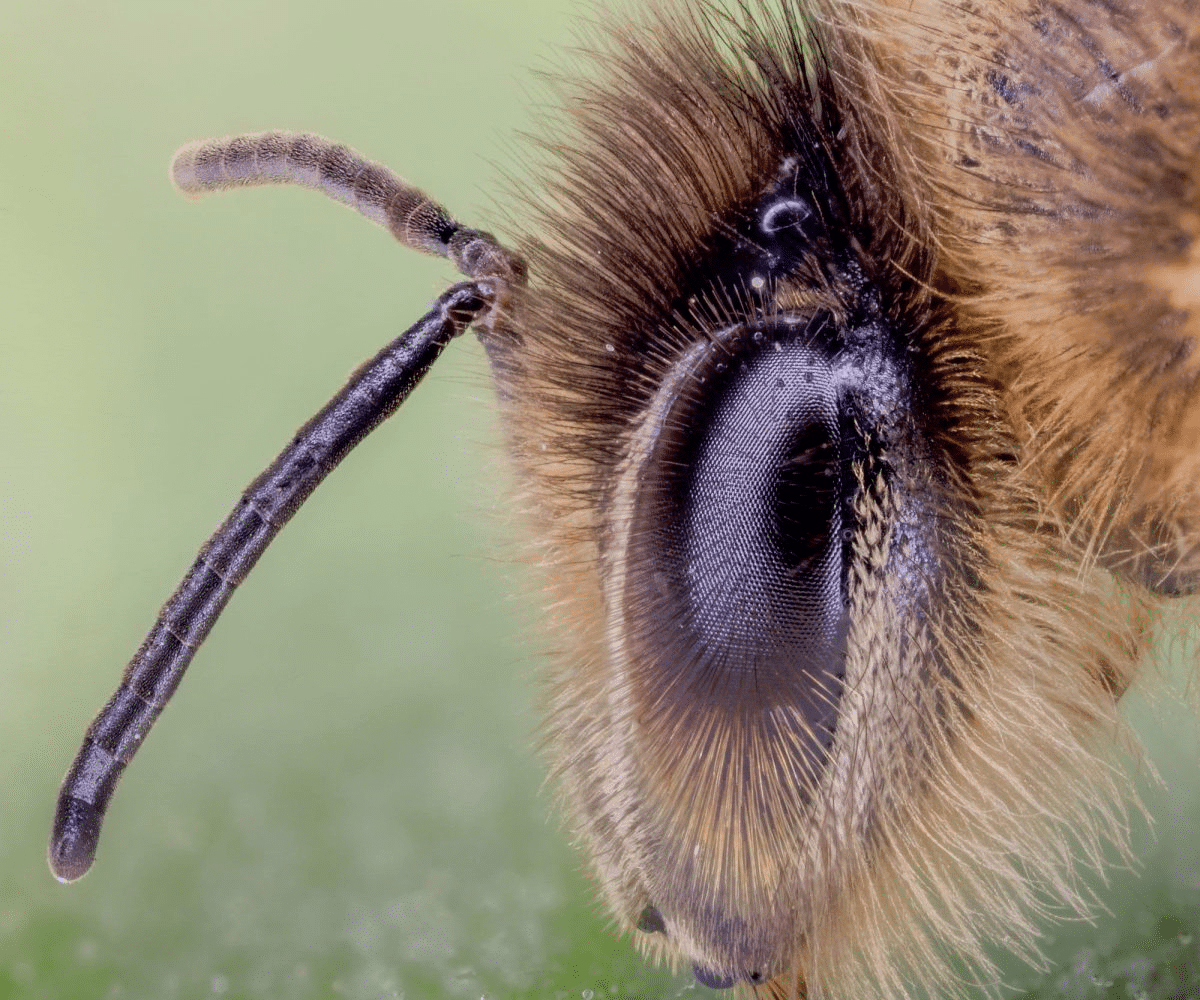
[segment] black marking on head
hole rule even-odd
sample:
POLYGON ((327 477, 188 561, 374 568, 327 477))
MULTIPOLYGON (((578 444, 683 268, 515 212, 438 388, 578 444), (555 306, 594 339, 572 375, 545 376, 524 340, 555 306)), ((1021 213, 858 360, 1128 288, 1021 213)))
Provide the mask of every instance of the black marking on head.
POLYGON ((647 905, 640 914, 636 922, 637 931, 650 934, 666 934, 666 926, 662 915, 658 909, 652 905, 647 905))
POLYGON ((771 183, 746 205, 732 209, 719 225, 705 263, 685 285, 688 293, 677 309, 692 322, 708 323, 732 302, 769 317, 771 297, 781 280, 824 286, 843 268, 849 256, 844 238, 836 236, 845 213, 826 156, 811 152, 807 157, 786 156, 771 183))
POLYGON ((713 989, 727 989, 733 987, 737 981, 737 977, 722 973, 716 973, 696 963, 693 967, 693 972, 697 980, 703 985, 713 989))

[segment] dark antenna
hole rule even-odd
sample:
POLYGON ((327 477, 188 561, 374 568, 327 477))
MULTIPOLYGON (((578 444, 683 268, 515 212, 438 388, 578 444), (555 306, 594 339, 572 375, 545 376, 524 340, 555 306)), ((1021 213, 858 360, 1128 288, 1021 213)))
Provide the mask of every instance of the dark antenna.
POLYGON ((449 259, 470 280, 450 287, 416 323, 357 370, 344 387, 301 429, 267 469, 246 488, 235 508, 206 543, 125 670, 122 682, 91 724, 60 790, 49 849, 49 865, 56 878, 68 883, 85 875, 94 861, 105 811, 123 772, 172 695, 192 659, 230 599, 275 536, 322 481, 360 441, 400 406, 449 342, 473 324, 489 332, 515 290, 525 283, 525 263, 488 234, 459 225, 442 207, 386 169, 347 147, 312 134, 267 132, 193 143, 177 151, 170 170, 176 186, 187 195, 262 184, 294 184, 319 190, 387 228, 402 245, 449 259))

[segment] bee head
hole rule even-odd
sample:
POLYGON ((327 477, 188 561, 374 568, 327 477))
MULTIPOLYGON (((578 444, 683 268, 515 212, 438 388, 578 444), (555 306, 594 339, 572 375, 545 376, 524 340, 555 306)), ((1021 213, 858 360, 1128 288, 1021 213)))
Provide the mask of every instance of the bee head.
MULTIPOLYGON (((992 85, 972 110, 958 106, 992 63, 931 12, 869 7, 888 30, 857 22, 847 7, 756 4, 751 15, 652 13, 646 26, 596 41, 601 80, 569 84, 566 129, 549 138, 548 194, 521 212, 532 279, 520 322, 522 351, 492 346, 528 507, 551 574, 551 624, 560 667, 550 676, 553 751, 570 816, 589 848, 607 900, 647 951, 689 964, 707 986, 905 996, 906 982, 953 975, 939 938, 985 969, 989 934, 1032 940, 1016 911, 1038 905, 1044 886, 1078 907, 1063 827, 1094 844, 1105 837, 1120 785, 1093 752, 1097 723, 1109 724, 1145 637, 1144 595, 1108 578, 1066 521, 1036 449, 1022 451, 1017 348, 1045 331, 1020 324, 1033 280, 1013 291, 992 279, 1028 251, 1014 238, 1050 215, 1014 178, 1018 168, 1038 172, 1038 192, 1055 183, 1029 124, 1005 104, 1035 90, 992 85), (933 38, 947 59, 925 75, 887 50, 918 51, 933 38)), ((1004 43, 1028 58, 1028 79, 1059 57, 1040 24, 1016 20, 1004 43)), ((1062 238, 1062 218, 1039 235, 1047 255, 1062 238)))

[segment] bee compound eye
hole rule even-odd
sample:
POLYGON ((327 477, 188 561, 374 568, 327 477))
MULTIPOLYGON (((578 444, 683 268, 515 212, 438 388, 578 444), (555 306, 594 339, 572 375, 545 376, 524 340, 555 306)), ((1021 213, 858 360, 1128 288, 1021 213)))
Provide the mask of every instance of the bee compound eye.
POLYGON ((720 714, 739 704, 756 712, 770 705, 785 705, 802 719, 807 736, 797 741, 796 772, 816 778, 836 721, 847 620, 844 580, 843 494, 847 491, 838 382, 816 323, 795 329, 784 324, 742 331, 693 362, 645 435, 651 443, 638 460, 625 568, 625 615, 645 685, 658 691, 648 700, 660 706, 685 702, 720 714))
POLYGON ((835 746, 845 673, 849 609, 843 529, 855 487, 853 430, 838 368, 836 332, 821 314, 727 329, 682 355, 637 429, 612 501, 612 574, 608 590, 627 710, 636 721, 639 841, 647 895, 655 903, 639 916, 638 930, 653 933, 669 914, 673 944, 690 951, 698 982, 715 989, 726 989, 784 961, 799 931, 794 912, 778 900, 776 877, 750 865, 727 832, 729 819, 753 810, 762 838, 785 842, 821 787, 835 746), (706 804, 699 817, 682 805, 681 789, 704 789, 706 804), (772 795, 755 797, 759 787, 770 787, 772 795))

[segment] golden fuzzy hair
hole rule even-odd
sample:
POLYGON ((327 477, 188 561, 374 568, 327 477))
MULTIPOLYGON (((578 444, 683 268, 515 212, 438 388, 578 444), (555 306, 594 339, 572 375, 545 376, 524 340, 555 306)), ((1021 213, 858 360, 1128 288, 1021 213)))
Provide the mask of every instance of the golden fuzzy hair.
MULTIPOLYGON (((1125 785, 1113 767, 1118 699, 1141 665, 1167 595, 1196 590, 1200 415, 1193 348, 1200 331, 1200 10, 1195 3, 824 2, 805 4, 743 3, 732 16, 706 4, 662 5, 631 23, 615 19, 595 43, 595 79, 566 81, 568 122, 548 138, 547 193, 520 212, 532 279, 518 354, 504 375, 507 412, 552 594, 551 746, 569 815, 592 857, 608 905, 646 953, 694 963, 715 982, 770 980, 771 996, 908 997, 916 986, 964 993, 955 962, 965 958, 981 985, 995 982, 984 949, 997 940, 1035 956, 1034 915, 1087 908, 1074 867, 1099 864, 1105 840, 1122 840, 1125 785), (714 288, 707 271, 737 213, 760 196, 788 157, 803 157, 842 234, 912 353, 929 464, 902 461, 858 498, 869 530, 855 539, 845 684, 833 747, 819 775, 789 772, 790 741, 751 721, 711 721, 644 692, 646 666, 627 649, 630 534, 641 530, 633 501, 646 479, 642 456, 661 427, 655 400, 692 344, 748 314, 741 291, 714 288), (895 478, 923 493, 938 552, 917 612, 889 571, 895 478)), ((838 318, 854 313, 857 288, 811 263, 778 288, 772 310, 824 308, 838 318)))

